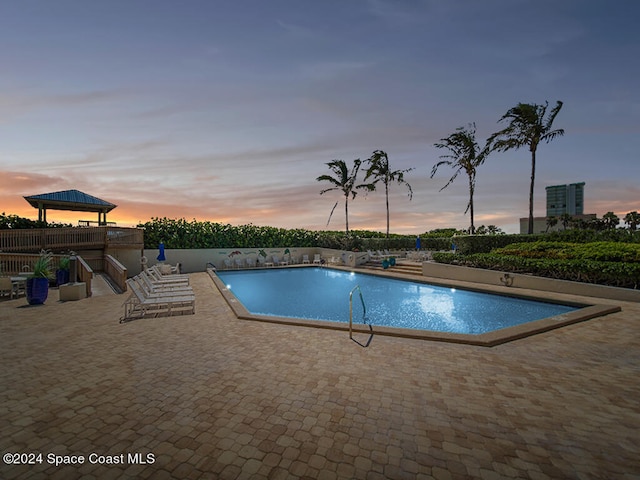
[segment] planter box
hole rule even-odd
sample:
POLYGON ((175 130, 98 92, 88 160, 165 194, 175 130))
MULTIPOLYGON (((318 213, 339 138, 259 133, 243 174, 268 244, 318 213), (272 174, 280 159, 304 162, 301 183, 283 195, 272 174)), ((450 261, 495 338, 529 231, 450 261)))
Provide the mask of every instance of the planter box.
POLYGON ((59 286, 59 301, 74 301, 86 298, 86 283, 82 282, 78 282, 74 283, 69 283, 59 286))

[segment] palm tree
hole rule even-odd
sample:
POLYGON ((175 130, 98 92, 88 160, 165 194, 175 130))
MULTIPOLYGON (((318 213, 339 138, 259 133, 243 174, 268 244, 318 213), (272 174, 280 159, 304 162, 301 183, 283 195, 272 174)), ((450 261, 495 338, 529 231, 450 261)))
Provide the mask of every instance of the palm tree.
POLYGON ((569 214, 568 213, 564 213, 560 216, 559 220, 562 224, 563 225, 563 229, 566 230, 571 222, 573 221, 573 217, 569 214))
POLYGON ((549 115, 545 117, 548 106, 548 101, 543 105, 521 103, 509 110, 500 118, 499 122, 509 119, 510 123, 506 128, 492 135, 488 141, 492 146, 492 150, 505 151, 512 149, 518 149, 524 146, 528 146, 531 153, 531 179, 529 197, 529 210, 528 233, 533 234, 533 211, 536 153, 539 143, 543 141, 547 143, 559 136, 565 135, 563 129, 552 130, 553 123, 564 102, 557 101, 556 106, 550 111, 549 115))
POLYGON ((390 224, 389 215, 389 185, 393 182, 406 185, 409 192, 409 199, 412 200, 412 188, 404 179, 404 174, 414 169, 413 168, 391 171, 389 165, 389 161, 387 153, 381 150, 376 150, 367 161, 369 165, 365 177, 365 181, 371 177, 375 180, 371 184, 375 191, 375 186, 378 182, 382 182, 385 186, 386 208, 386 238, 389 239, 389 228, 390 224))
POLYGON ((635 232, 637 228, 640 223, 640 215, 637 211, 634 211, 627 213, 624 218, 624 222, 628 225, 629 229, 631 232, 635 232))
POLYGON ((558 223, 558 218, 554 216, 550 216, 546 218, 546 228, 545 232, 548 232, 550 228, 551 228, 555 227, 558 223))
POLYGON ((610 229, 614 229, 619 225, 620 221, 619 217, 613 212, 608 212, 603 215, 602 219, 604 223, 605 228, 610 229))
POLYGON ((442 165, 447 165, 452 167, 456 170, 445 186, 440 189, 441 191, 451 184, 463 169, 468 176, 469 188, 469 200, 465 214, 470 211, 470 232, 472 235, 475 231, 474 222, 474 209, 473 198, 475 187, 476 170, 485 160, 489 152, 488 148, 480 149, 475 139, 476 127, 474 122, 465 127, 458 127, 454 133, 434 144, 435 147, 448 149, 450 154, 439 156, 447 160, 443 160, 434 165, 430 177, 433 178, 436 173, 438 168, 442 165))
MULTIPOLYGON (((370 191, 373 189, 372 185, 355 185, 358 172, 362 163, 360 159, 355 159, 350 171, 343 160, 333 160, 326 164, 336 177, 327 174, 319 176, 316 180, 320 182, 326 181, 330 183, 334 186, 320 191, 321 195, 327 192, 335 190, 341 190, 345 197, 346 234, 348 235, 349 231, 348 212, 348 206, 349 196, 354 200, 357 194, 357 189, 366 189, 370 191)), ((338 203, 336 201, 329 217, 329 221, 338 203)))

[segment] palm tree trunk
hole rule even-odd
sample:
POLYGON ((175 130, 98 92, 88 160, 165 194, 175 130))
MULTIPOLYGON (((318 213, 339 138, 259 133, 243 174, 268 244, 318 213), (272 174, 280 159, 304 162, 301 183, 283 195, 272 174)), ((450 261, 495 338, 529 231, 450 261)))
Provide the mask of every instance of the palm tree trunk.
POLYGON ((389 208, 388 189, 388 183, 385 183, 386 206, 386 235, 387 243, 389 238, 390 222, 389 208))
POLYGON ((348 236, 349 232, 348 215, 348 195, 346 195, 345 198, 345 210, 346 228, 346 233, 348 236))
POLYGON ((470 234, 473 235, 475 231, 474 220, 474 207, 473 203, 474 187, 473 181, 471 177, 469 177, 469 181, 470 199, 469 203, 470 217, 470 234))
POLYGON ((531 179, 529 197, 529 209, 528 230, 528 234, 533 234, 533 220, 534 198, 534 192, 535 172, 536 156, 536 152, 535 148, 531 151, 532 155, 532 162, 531 179))

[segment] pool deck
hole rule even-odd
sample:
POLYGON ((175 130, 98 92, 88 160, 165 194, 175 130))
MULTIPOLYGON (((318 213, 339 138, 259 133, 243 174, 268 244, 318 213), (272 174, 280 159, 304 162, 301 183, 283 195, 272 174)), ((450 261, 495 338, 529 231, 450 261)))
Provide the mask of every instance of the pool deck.
POLYGON ((0 479, 206 478, 215 479, 467 479, 529 478, 534 479, 640 479, 640 304, 555 294, 546 295, 561 300, 621 306, 623 311, 489 348, 478 346, 376 335, 368 349, 351 342, 345 332, 237 319, 206 273, 190 275, 196 298, 196 314, 119 323, 125 296, 106 294, 75 302, 58 303, 55 289, 44 306, 28 307, 24 298, 0 302, 0 444, 2 453, 43 453, 42 464, 14 466, 0 463, 0 479), (49 464, 47 454, 85 456, 83 464, 54 466, 49 464), (127 454, 153 454, 153 463, 130 462, 127 454), (101 462, 124 459, 124 464, 90 463, 91 454, 102 455, 101 462))

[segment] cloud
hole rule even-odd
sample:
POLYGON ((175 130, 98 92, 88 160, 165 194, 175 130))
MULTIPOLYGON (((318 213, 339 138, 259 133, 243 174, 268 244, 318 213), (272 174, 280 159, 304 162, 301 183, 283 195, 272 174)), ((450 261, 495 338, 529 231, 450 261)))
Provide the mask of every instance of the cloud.
POLYGON ((10 92, 9 94, 0 95, 0 122, 7 123, 14 118, 42 109, 53 109, 73 107, 81 107, 100 104, 124 97, 124 91, 116 89, 99 90, 71 93, 33 93, 22 90, 10 92))

